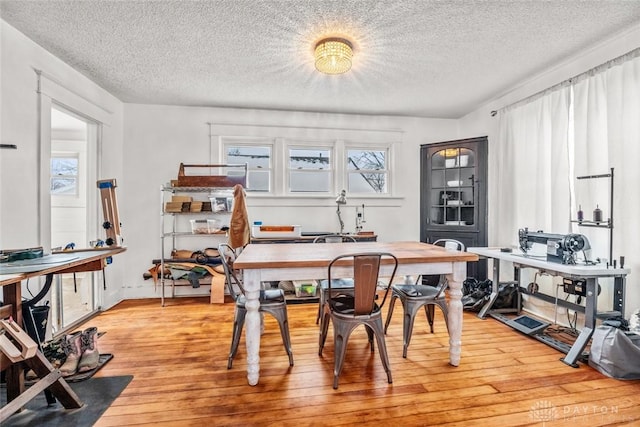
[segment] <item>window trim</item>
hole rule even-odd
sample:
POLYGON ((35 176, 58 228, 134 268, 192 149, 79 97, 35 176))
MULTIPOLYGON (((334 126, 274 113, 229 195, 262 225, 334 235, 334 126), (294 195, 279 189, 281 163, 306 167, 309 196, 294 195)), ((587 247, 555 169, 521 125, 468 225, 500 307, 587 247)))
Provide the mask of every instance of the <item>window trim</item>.
MULTIPOLYGON (((334 198, 343 188, 347 189, 349 173, 347 155, 349 150, 356 150, 387 151, 386 167, 383 171, 386 175, 386 192, 382 193, 373 192, 367 193, 351 193, 354 197, 370 199, 397 199, 393 185, 395 172, 394 151, 398 141, 392 138, 384 142, 371 142, 340 139, 340 138, 321 140, 290 137, 250 136, 226 136, 218 135, 218 157, 223 163, 227 161, 227 149, 231 146, 240 146, 271 147, 271 153, 269 175, 269 191, 252 191, 248 189, 248 196, 259 198, 320 199, 334 198), (330 183, 328 192, 291 192, 290 184, 289 149, 310 149, 316 148, 329 150, 332 157, 332 163, 330 169, 330 183)), ((248 172, 258 170, 249 168, 248 172)), ((315 172, 319 170, 309 170, 315 172)))

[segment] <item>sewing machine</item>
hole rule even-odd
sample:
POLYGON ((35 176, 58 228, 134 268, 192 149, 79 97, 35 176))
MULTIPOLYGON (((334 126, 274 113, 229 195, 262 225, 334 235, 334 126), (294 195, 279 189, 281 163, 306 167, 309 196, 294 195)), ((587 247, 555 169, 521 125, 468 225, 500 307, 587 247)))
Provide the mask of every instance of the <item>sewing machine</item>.
POLYGON ((584 260, 585 264, 594 264, 591 260, 591 246, 586 236, 579 234, 557 234, 545 233, 541 231, 535 232, 531 232, 526 228, 518 230, 520 249, 526 254, 532 247, 534 243, 544 244, 547 248, 546 253, 548 262, 553 262, 563 264, 576 264, 577 257, 577 253, 581 251, 584 253, 584 260))

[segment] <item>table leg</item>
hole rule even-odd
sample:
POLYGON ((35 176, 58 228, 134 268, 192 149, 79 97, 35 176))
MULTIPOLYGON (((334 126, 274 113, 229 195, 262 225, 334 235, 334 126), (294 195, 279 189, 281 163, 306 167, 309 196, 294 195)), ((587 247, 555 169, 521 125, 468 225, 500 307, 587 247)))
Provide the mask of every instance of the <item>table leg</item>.
POLYGON ((246 270, 243 272, 245 292, 247 301, 245 305, 247 310, 245 321, 246 344, 247 352, 247 377, 250 385, 257 385, 259 380, 259 360, 261 321, 261 317, 259 311, 260 304, 259 300, 260 292, 260 270, 246 270))
POLYGON ((13 283, 9 284, 2 287, 3 293, 3 300, 4 304, 12 306, 12 310, 11 315, 14 321, 21 327, 23 326, 22 319, 22 307, 21 286, 21 282, 20 281, 13 283))
POLYGON ((461 340, 463 317, 463 308, 461 300, 462 294, 462 283, 466 275, 466 262, 457 262, 453 264, 453 273, 447 275, 448 287, 447 291, 449 296, 448 307, 448 317, 450 353, 450 364, 454 366, 459 366, 461 355, 461 340))

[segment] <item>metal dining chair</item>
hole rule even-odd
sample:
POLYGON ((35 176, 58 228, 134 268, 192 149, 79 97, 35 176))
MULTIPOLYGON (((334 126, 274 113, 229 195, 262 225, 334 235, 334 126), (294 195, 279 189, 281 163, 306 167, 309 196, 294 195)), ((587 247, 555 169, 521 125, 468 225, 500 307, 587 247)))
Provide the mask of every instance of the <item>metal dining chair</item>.
MULTIPOLYGON (((231 347, 228 359, 228 369, 231 369, 234 358, 237 352, 247 311, 245 306, 246 302, 245 291, 240 276, 237 271, 233 269, 233 263, 236 258, 236 251, 227 244, 220 244, 218 248, 225 275, 225 283, 229 293, 235 302, 235 308, 233 330, 231 347)), ((288 322, 287 308, 284 291, 280 289, 268 289, 260 291, 260 303, 259 312, 271 314, 278 322, 284 346, 289 358, 289 365, 294 366, 288 322)))
MULTIPOLYGON (((413 329, 416 314, 423 306, 430 329, 430 333, 434 332, 434 323, 435 307, 438 306, 442 311, 448 332, 448 308, 445 296, 445 291, 448 285, 445 276, 441 275, 437 286, 422 284, 422 277, 418 276, 416 283, 402 284, 395 284, 391 286, 392 292, 384 328, 385 335, 386 334, 392 317, 395 303, 398 298, 401 301, 404 313, 403 320, 403 358, 407 358, 407 353, 413 329)), ((439 239, 432 244, 443 246, 449 250, 455 250, 464 251, 465 247, 463 243, 454 239, 439 239)))
POLYGON ((328 292, 321 319, 319 342, 319 353, 321 357, 326 340, 329 323, 333 322, 334 344, 334 377, 333 388, 337 389, 340 374, 342 370, 349 338, 353 330, 360 325, 364 325, 367 332, 372 354, 374 351, 374 336, 377 342, 381 360, 387 375, 388 383, 392 383, 392 376, 386 346, 383 328, 381 311, 390 288, 385 289, 384 296, 381 303, 376 303, 376 298, 380 268, 383 263, 391 263, 393 270, 389 280, 393 280, 398 264, 398 260, 392 253, 358 253, 341 255, 333 259, 328 266, 328 292), (336 294, 332 292, 332 279, 334 275, 334 269, 339 268, 344 272, 345 267, 351 270, 354 283, 353 294, 336 294))
MULTIPOLYGON (((313 240, 313 243, 354 243, 357 241, 353 236, 341 234, 330 234, 326 235, 318 236, 313 240)), ((333 279, 332 288, 334 292, 349 293, 353 293, 353 278, 338 278, 333 279)), ((328 280, 324 279, 319 282, 319 301, 316 322, 318 325, 323 312, 323 306, 326 301, 326 298, 328 286, 328 280)))

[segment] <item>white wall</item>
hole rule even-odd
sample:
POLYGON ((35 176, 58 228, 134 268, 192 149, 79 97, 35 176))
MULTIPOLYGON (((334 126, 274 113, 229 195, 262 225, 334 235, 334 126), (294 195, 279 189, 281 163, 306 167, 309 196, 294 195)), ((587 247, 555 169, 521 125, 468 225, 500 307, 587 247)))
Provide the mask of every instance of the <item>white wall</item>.
MULTIPOLYGON (((3 144, 17 144, 18 150, 0 150, 0 248, 21 248, 42 245, 40 229, 40 172, 48 174, 48 162, 40 163, 39 115, 36 68, 44 73, 56 84, 68 90, 70 95, 65 98, 70 103, 91 105, 93 109, 102 111, 104 116, 109 116, 109 125, 104 127, 102 135, 103 159, 100 169, 102 176, 121 179, 122 175, 122 103, 107 92, 33 42, 11 26, 0 20, 0 63, 2 67, 0 79, 0 139, 3 144)), ((107 278, 110 285, 104 297, 103 305, 108 307, 121 300, 123 276, 126 258, 118 256, 107 270, 107 278)), ((49 206, 42 206, 42 212, 49 212, 49 206)), ((67 105, 73 110, 73 105, 67 105)))
MULTIPOLYGON (((126 298, 132 298, 159 295, 151 280, 144 281, 142 275, 151 265, 151 259, 160 257, 160 186, 177 178, 179 163, 206 164, 217 160, 217 153, 210 154, 209 123, 232 123, 238 126, 223 126, 228 135, 246 135, 248 125, 282 126, 281 129, 263 129, 264 133, 291 132, 292 128, 315 128, 306 131, 311 138, 316 133, 330 134, 337 129, 356 129, 355 133, 361 136, 382 138, 376 130, 401 130, 390 134, 391 141, 399 140, 395 154, 395 163, 401 172, 396 177, 393 196, 390 200, 358 199, 348 197, 348 204, 342 208, 346 231, 353 231, 355 226, 355 207, 364 203, 366 207, 366 220, 365 229, 375 231, 381 241, 419 239, 420 229, 419 209, 420 171, 420 144, 457 138, 457 122, 453 120, 326 114, 272 111, 125 104, 125 144, 124 162, 127 197, 121 200, 121 210, 127 219, 123 231, 129 248, 127 255, 134 269, 128 270, 125 278, 126 298)), ((338 231, 335 200, 336 193, 322 199, 310 199, 298 200, 282 197, 275 200, 249 196, 247 200, 250 219, 275 224, 300 224, 305 231, 338 231)), ((217 245, 218 239, 195 241, 196 249, 217 245)))
MULTIPOLYGON (((603 41, 590 49, 566 60, 566 61, 523 83, 513 90, 493 100, 459 120, 460 136, 467 137, 483 134, 489 135, 489 187, 488 204, 489 226, 489 246, 504 246, 517 245, 518 239, 515 234, 510 242, 496 240, 496 230, 500 225, 495 223, 492 208, 497 193, 500 189, 500 183, 494 181, 495 173, 501 166, 492 151, 491 141, 495 140, 498 129, 498 116, 492 117, 490 112, 502 108, 550 87, 633 50, 640 46, 640 25, 637 26, 608 40, 603 41)), ((630 236, 614 235, 614 258, 620 255, 626 255, 626 267, 632 270, 627 279, 626 300, 626 318, 628 318, 633 310, 640 308, 640 255, 640 236, 630 236)), ((554 318, 553 307, 534 298, 524 303, 526 308, 550 319, 554 318)), ((637 213, 622 209, 616 209, 614 221, 619 224, 629 221, 638 221, 637 213)), ((555 296, 555 283, 545 277, 541 283, 541 291, 555 296)), ((598 306, 610 309, 609 293, 603 292, 598 306), (606 294, 607 301, 603 300, 606 294)), ((622 195, 617 192, 617 197, 626 198, 639 198, 640 194, 635 187, 630 194, 622 195)), ((624 179, 625 171, 616 167, 616 180, 624 179)), ((582 228, 581 232, 588 235, 595 232, 582 228)), ((558 320, 566 319, 566 313, 560 312, 558 320)), ((592 236, 590 241, 599 240, 597 236, 592 236)), ((608 171, 599 171, 593 173, 605 173, 608 171)), ((560 291, 560 296, 564 299, 564 294, 560 291)), ((525 283, 534 278, 530 276, 525 283)), ((521 171, 524 176, 528 171, 521 171)), ((554 230, 544 230, 550 232, 554 230)))
MULTIPOLYGON (((143 281, 142 274, 160 253, 160 186, 176 176, 179 162, 208 163, 211 158, 208 122, 366 129, 400 129, 403 133, 397 160, 403 171, 396 186, 397 197, 382 206, 369 206, 368 200, 350 200, 352 207, 363 202, 368 205, 366 229, 377 231, 381 240, 416 239, 419 235, 419 144, 484 135, 489 135, 489 245, 513 244, 494 240, 496 224, 491 222, 491 201, 499 187, 491 178, 497 167, 491 149, 497 128, 497 117, 491 117, 489 113, 627 52, 640 45, 640 27, 605 42, 528 81, 459 120, 445 120, 226 109, 178 107, 128 104, 123 106, 118 100, 48 53, 2 21, 2 93, 0 131, 1 143, 16 143, 19 150, 0 150, 0 247, 24 247, 38 244, 38 180, 36 172, 39 168, 38 115, 35 68, 44 70, 87 99, 110 110, 115 121, 104 130, 100 178, 117 178, 120 212, 127 253, 119 255, 108 271, 108 281, 127 288, 123 295, 111 287, 108 300, 112 303, 122 296, 129 298, 159 295, 150 281, 143 281)), ((249 198, 249 214, 264 221, 295 222, 310 230, 336 229, 335 205, 332 199, 308 201, 303 207, 277 206, 249 198)), ((627 307, 640 307, 640 293, 633 285, 640 272, 635 266, 629 279, 627 307)), ((353 214, 346 206, 345 217, 347 231, 353 228, 353 214)), ((631 213, 621 212, 616 221, 635 221, 631 213)))

